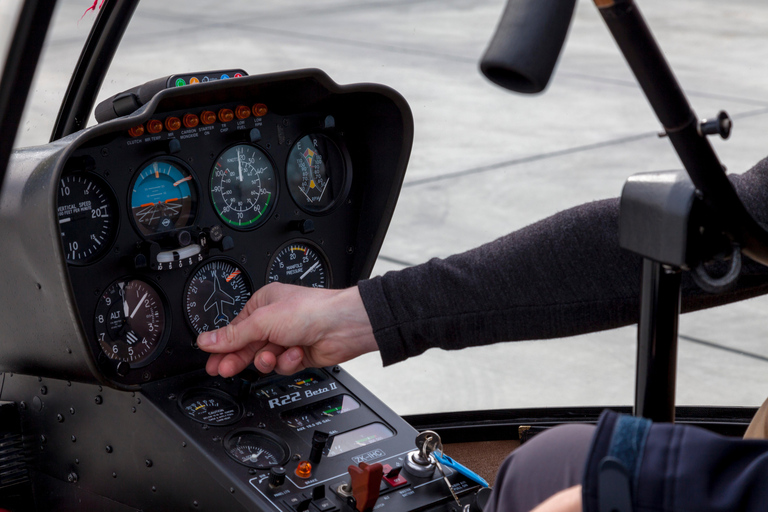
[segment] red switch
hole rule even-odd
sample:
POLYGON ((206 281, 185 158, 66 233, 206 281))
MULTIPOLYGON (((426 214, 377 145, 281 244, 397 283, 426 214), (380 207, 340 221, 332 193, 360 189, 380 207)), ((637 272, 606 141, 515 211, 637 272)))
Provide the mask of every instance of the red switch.
POLYGON ((402 468, 400 467, 394 469, 388 464, 383 465, 383 478, 391 487, 395 488, 408 484, 407 480, 402 476, 400 474, 402 468))
POLYGON ((379 489, 383 476, 383 468, 380 463, 368 464, 361 462, 359 466, 349 465, 348 470, 351 477, 352 493, 356 501, 356 509, 360 512, 368 512, 372 510, 379 496, 379 489))

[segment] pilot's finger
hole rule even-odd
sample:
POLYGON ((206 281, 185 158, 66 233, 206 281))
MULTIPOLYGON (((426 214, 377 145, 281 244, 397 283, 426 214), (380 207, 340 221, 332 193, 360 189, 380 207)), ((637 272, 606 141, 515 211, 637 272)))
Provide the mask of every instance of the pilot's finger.
POLYGON ((255 350, 252 346, 248 346, 240 350, 228 354, 224 354, 218 365, 218 374, 225 378, 234 376, 241 372, 250 364, 254 356, 255 350))
POLYGON ((277 363, 277 358, 287 350, 283 347, 270 343, 254 353, 252 358, 255 368, 263 373, 269 373, 274 370, 277 363))
POLYGON ((219 375, 219 365, 222 359, 224 358, 225 354, 211 354, 208 359, 206 363, 206 371, 210 376, 215 376, 219 375))
POLYGON ((277 366, 275 367, 275 371, 280 374, 287 375, 291 375, 304 369, 305 365, 303 364, 304 358, 304 350, 300 347, 292 347, 285 350, 277 359, 277 366))
POLYGON ((263 313, 270 308, 266 307, 255 312, 247 318, 237 323, 233 322, 222 328, 202 333, 197 338, 198 347, 208 352, 221 353, 233 352, 241 349, 250 344, 255 344, 257 351, 268 342, 268 331, 263 325, 270 323, 269 315, 263 313))

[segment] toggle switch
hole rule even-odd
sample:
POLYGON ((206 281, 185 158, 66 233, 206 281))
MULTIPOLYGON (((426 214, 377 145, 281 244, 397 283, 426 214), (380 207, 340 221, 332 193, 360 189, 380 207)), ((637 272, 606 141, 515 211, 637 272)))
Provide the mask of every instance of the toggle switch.
POLYGON ((379 496, 379 490, 383 475, 383 468, 380 463, 368 464, 361 462, 359 466, 349 465, 348 470, 351 477, 352 493, 356 501, 356 509, 360 512, 368 512, 372 510, 379 496))

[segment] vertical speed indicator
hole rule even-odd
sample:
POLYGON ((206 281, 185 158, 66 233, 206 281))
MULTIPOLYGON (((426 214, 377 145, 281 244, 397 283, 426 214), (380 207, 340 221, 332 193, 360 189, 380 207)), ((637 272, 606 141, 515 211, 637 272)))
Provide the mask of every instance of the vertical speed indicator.
POLYGON ((188 321, 193 330, 198 334, 228 325, 237 315, 242 310, 252 293, 252 287, 243 269, 227 259, 217 259, 206 263, 197 269, 188 283, 186 288, 185 299, 185 309, 188 321))
POLYGON ((97 177, 88 173, 80 173, 66 176, 61 179, 57 196, 58 201, 57 210, 59 226, 66 259, 68 264, 83 265, 92 263, 101 257, 109 248, 117 230, 117 220, 115 202, 110 189, 97 177))

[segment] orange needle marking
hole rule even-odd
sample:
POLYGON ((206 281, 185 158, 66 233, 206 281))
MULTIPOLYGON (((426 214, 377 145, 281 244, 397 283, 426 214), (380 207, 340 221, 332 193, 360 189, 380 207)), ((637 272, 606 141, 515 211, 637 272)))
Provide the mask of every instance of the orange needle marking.
POLYGON ((147 203, 140 205, 140 207, 145 207, 152 206, 156 203, 147 203))
POLYGON ((239 270, 237 270, 233 272, 226 278, 226 282, 229 282, 235 277, 241 273, 239 270))
POLYGON ((176 198, 172 198, 165 200, 165 203, 174 202, 172 201, 177 201, 180 199, 176 198))
POLYGON ((175 187, 184 182, 192 179, 192 175, 177 181, 172 185, 175 187))

